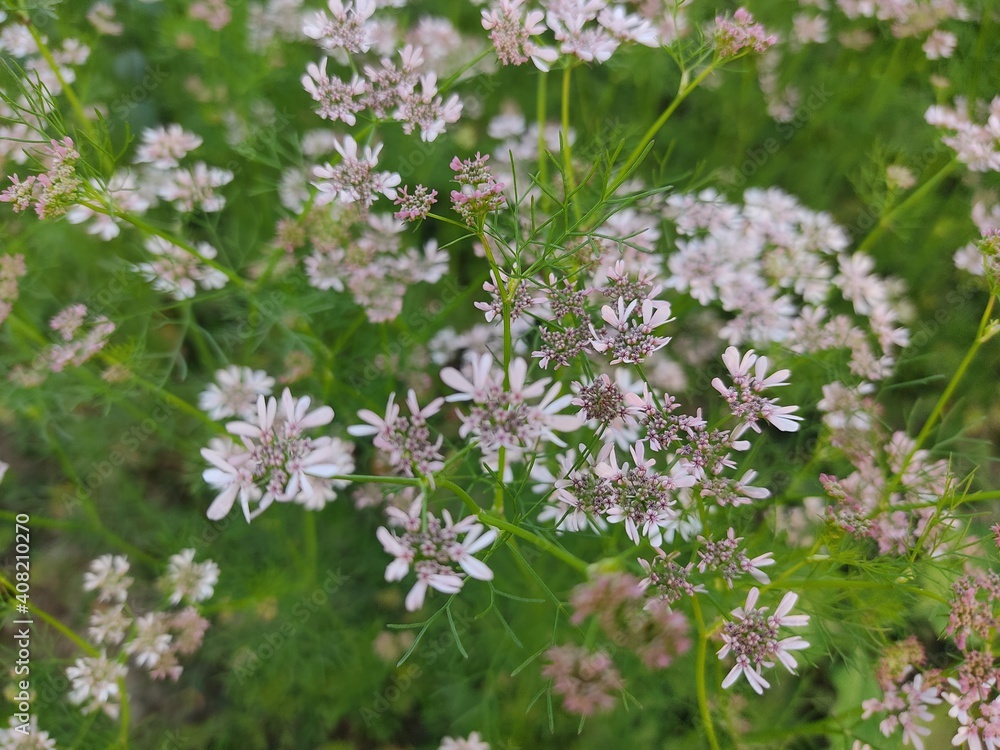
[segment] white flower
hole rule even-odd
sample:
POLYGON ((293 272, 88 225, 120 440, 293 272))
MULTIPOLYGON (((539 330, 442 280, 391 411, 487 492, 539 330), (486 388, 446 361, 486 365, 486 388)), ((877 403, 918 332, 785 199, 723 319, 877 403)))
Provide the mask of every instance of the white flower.
POLYGON ((256 402, 259 395, 269 396, 276 381, 264 371, 232 365, 216 371, 214 383, 210 383, 199 397, 199 407, 215 420, 235 416, 245 419, 252 419, 256 411, 256 402))
POLYGON ((180 161, 186 154, 202 145, 203 141, 201 137, 194 133, 186 131, 178 123, 169 125, 143 129, 142 138, 142 144, 138 149, 134 161, 138 163, 148 163, 158 169, 164 170, 177 167, 180 161))
POLYGON ((742 674, 758 694, 771 685, 762 677, 762 668, 775 666, 772 659, 777 658, 792 674, 798 665, 790 651, 805 649, 810 645, 798 635, 778 640, 778 628, 783 627, 802 627, 810 621, 808 615, 788 615, 797 600, 797 594, 787 592, 772 616, 766 616, 767 607, 756 608, 760 590, 755 587, 748 594, 745 606, 733 610, 732 614, 735 619, 725 624, 722 636, 725 644, 718 652, 719 659, 724 659, 731 651, 736 657, 736 664, 722 682, 722 688, 731 687, 742 674))
POLYGON ((135 622, 136 631, 133 639, 126 643, 124 649, 125 653, 134 656, 137 665, 151 669, 157 666, 163 656, 171 651, 172 637, 168 630, 168 622, 162 612, 153 612, 138 618, 135 622))
POLYGON ((91 591, 97 589, 99 593, 98 601, 124 601, 127 596, 127 590, 134 580, 126 575, 129 570, 129 564, 126 557, 117 555, 106 554, 92 561, 89 572, 84 573, 84 591, 91 591))
POLYGON ((177 605, 183 600, 195 603, 207 600, 212 596, 219 577, 219 567, 212 559, 201 563, 194 563, 195 549, 188 548, 170 557, 167 570, 162 579, 162 586, 170 592, 170 604, 177 605))
POLYGON ((128 671, 126 666, 108 659, 103 650, 98 657, 82 657, 77 659, 74 665, 67 668, 66 673, 72 684, 72 688, 68 696, 71 703, 80 704, 89 701, 83 708, 84 713, 90 713, 101 708, 113 718, 118 716, 119 681, 125 677, 128 671))
POLYGON ((215 520, 227 515, 238 496, 248 522, 275 502, 297 502, 315 511, 336 497, 336 489, 346 486, 346 481, 334 477, 351 473, 354 468, 351 443, 326 436, 315 438, 303 436, 304 431, 331 423, 334 411, 326 405, 310 411, 311 400, 307 396, 296 400, 287 388, 282 392, 280 416, 277 399, 258 395, 256 420, 229 422, 226 430, 242 439, 244 451, 231 444, 201 450, 203 457, 214 465, 203 473, 203 479, 221 492, 207 511, 209 518, 215 520), (249 507, 252 501, 259 505, 252 513, 249 507))
POLYGON ((750 428, 757 432, 761 431, 757 423, 761 418, 782 431, 797 431, 802 418, 792 414, 798 410, 798 406, 778 406, 775 399, 769 399, 759 394, 767 388, 787 385, 788 369, 782 369, 767 377, 768 361, 766 357, 758 357, 751 348, 741 357, 737 348, 730 345, 722 356, 732 379, 733 387, 727 387, 720 378, 714 378, 711 385, 727 400, 732 414, 741 419, 741 426, 750 428))
POLYGON ((403 535, 399 536, 385 527, 378 527, 376 534, 385 551, 395 558, 386 568, 385 577, 387 581, 402 580, 413 566, 417 579, 406 598, 405 605, 408 612, 422 608, 428 587, 447 594, 459 593, 464 583, 464 577, 453 567, 456 563, 466 575, 481 580, 492 580, 493 572, 487 565, 472 556, 490 545, 498 536, 494 529, 485 530, 471 515, 455 523, 446 509, 440 519, 428 512, 424 523, 422 516, 424 498, 421 494, 415 499, 407 513, 391 506, 387 511, 391 521, 403 527, 403 535), (463 532, 466 536, 461 542, 457 539, 463 532))
POLYGON ((444 737, 438 750, 490 750, 490 744, 482 740, 478 732, 473 732, 466 738, 453 738, 449 736, 444 737))
POLYGON ((98 644, 116 645, 122 642, 128 628, 133 620, 125 613, 123 604, 119 604, 106 609, 93 611, 90 616, 88 633, 93 641, 98 644))

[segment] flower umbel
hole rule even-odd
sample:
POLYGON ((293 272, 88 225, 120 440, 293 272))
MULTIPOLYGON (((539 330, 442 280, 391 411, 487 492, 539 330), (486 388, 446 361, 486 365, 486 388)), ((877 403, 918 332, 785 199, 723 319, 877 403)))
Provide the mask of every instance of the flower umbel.
POLYGON ((202 456, 214 466, 203 473, 204 480, 221 492, 208 509, 208 518, 217 520, 227 515, 238 497, 248 523, 276 500, 280 502, 294 501, 312 509, 319 509, 336 497, 336 489, 346 486, 346 481, 332 479, 335 475, 349 474, 354 470, 353 446, 345 441, 327 436, 311 438, 304 435, 303 431, 331 423, 334 411, 325 405, 309 412, 310 397, 295 399, 287 388, 282 392, 280 416, 276 399, 258 396, 256 420, 229 422, 226 430, 242 439, 243 449, 233 444, 201 449, 202 456), (256 502, 257 508, 251 513, 250 502, 256 502))
POLYGON ((459 593, 464 583, 464 575, 455 569, 456 563, 467 576, 482 580, 492 580, 493 572, 485 563, 473 557, 474 553, 486 548, 496 539, 497 533, 494 529, 485 530, 471 515, 455 523, 447 510, 442 511, 441 519, 428 512, 422 520, 423 496, 418 496, 407 513, 393 507, 387 509, 390 519, 402 528, 402 534, 398 535, 384 527, 378 527, 377 536, 385 551, 396 558, 385 570, 386 581, 402 580, 412 566, 418 578, 406 598, 405 605, 407 610, 414 611, 422 608, 428 587, 448 594, 459 593), (465 534, 464 540, 459 540, 460 534, 465 534))
POLYGON ((738 608, 732 612, 735 619, 725 624, 722 636, 725 644, 717 653, 721 660, 733 652, 737 662, 722 683, 723 688, 731 687, 743 674, 756 693, 763 694, 763 689, 771 686, 762 675, 762 668, 775 666, 773 659, 778 659, 792 674, 798 664, 790 652, 807 648, 809 643, 797 635, 778 640, 779 627, 801 627, 808 623, 809 615, 788 615, 798 598, 797 594, 790 592, 785 594, 773 615, 766 615, 768 607, 756 607, 760 591, 755 587, 748 594, 745 606, 738 608))

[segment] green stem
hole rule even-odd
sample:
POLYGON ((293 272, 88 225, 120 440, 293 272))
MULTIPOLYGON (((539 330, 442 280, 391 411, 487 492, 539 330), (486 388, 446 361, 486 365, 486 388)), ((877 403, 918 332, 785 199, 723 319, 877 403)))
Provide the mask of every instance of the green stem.
POLYGON ((659 131, 669 119, 679 106, 701 83, 717 67, 717 61, 713 61, 692 81, 680 89, 677 95, 655 122, 647 129, 639 143, 633 150, 626 161, 625 166, 620 170, 619 177, 615 182, 610 192, 614 193, 627 178, 641 158, 645 150, 659 131))
POLYGON ((574 199, 574 195, 576 187, 573 171, 571 147, 569 134, 570 120, 570 88, 572 66, 568 66, 563 70, 561 104, 561 130, 563 153, 564 187, 564 200, 572 209, 576 220, 580 220, 580 213, 574 199))
MULTIPOLYGON (((79 529, 80 525, 71 521, 67 521, 42 517, 31 514, 31 525, 36 527, 45 528, 53 528, 57 529, 74 530, 79 529)), ((0 510, 0 519, 16 522, 16 517, 22 514, 3 510, 0 510)))
POLYGON ((925 196, 958 165, 957 159, 952 159, 922 185, 894 208, 883 216, 858 247, 857 252, 864 253, 869 251, 891 225, 896 218, 911 207, 925 196))
MULTIPOLYGON (((548 161, 546 151, 545 131, 546 127, 547 72, 541 71, 539 73, 536 95, 536 119, 538 131, 537 139, 538 185, 547 185, 548 161)), ((544 209, 548 201, 546 193, 542 192, 542 204, 544 209)))
POLYGON ((317 529, 315 513, 311 511, 306 511, 304 521, 304 553, 306 572, 306 577, 311 586, 315 583, 317 572, 317 562, 318 558, 317 547, 317 529))
MULTIPOLYGON (((29 18, 25 17, 24 22, 39 51, 61 86, 62 91, 81 126, 93 144, 98 147, 97 135, 92 122, 87 116, 80 101, 72 88, 65 79, 58 65, 43 38, 29 18)), ((102 166, 110 172, 113 165, 105 152, 100 150, 102 166)))
POLYGON ((589 567, 587 563, 561 547, 521 527, 494 516, 484 511, 464 489, 450 480, 439 477, 436 480, 437 485, 452 492, 476 515, 479 520, 488 525, 524 539, 535 546, 559 559, 583 573, 587 573, 589 567))
POLYGON ((892 481, 886 490, 885 497, 886 502, 900 485, 903 475, 909 466, 914 457, 926 441, 943 412, 945 407, 955 391, 982 345, 990 338, 991 318, 997 297, 991 295, 982 315, 977 331, 976 337, 959 366, 941 395, 914 441, 913 447, 906 455, 892 481))
MULTIPOLYGON (((35 605, 29 599, 28 606, 31 613, 48 624, 77 646, 89 656, 94 657, 98 656, 98 651, 86 641, 56 618, 35 605)), ((16 588, 4 575, 0 574, 0 584, 6 588, 13 594, 17 594, 16 588)))
POLYGON ((438 84, 438 90, 441 94, 446 91, 460 79, 460 77, 489 55, 493 50, 492 46, 487 46, 474 58, 463 66, 457 71, 444 81, 438 84))
MULTIPOLYGON (((509 279, 505 282, 495 255, 485 232, 481 230, 479 238, 484 247, 502 305, 503 333, 503 356, 504 388, 509 390, 510 384, 509 370, 512 357, 512 333, 511 329, 512 307, 512 302, 516 289, 516 279, 509 279)), ((505 469, 506 452, 505 447, 501 446, 498 452, 497 483, 494 492, 494 500, 493 509, 495 513, 503 514, 504 490, 503 477, 505 469)))
POLYGON ((205 256, 189 243, 182 239, 170 233, 160 229, 127 212, 114 212, 99 204, 81 201, 79 204, 99 214, 117 217, 145 233, 156 236, 178 247, 204 264, 222 273, 236 287, 242 290, 247 286, 243 278, 219 262, 205 256))
POLYGON ((339 481, 346 481, 354 483, 375 483, 392 484, 408 486, 422 486, 426 484, 426 481, 418 478, 388 476, 380 475, 337 475, 330 478, 339 481))
POLYGON ((127 750, 129 746, 129 740, 128 733, 130 714, 130 707, 124 678, 119 678, 117 682, 119 688, 120 706, 120 712, 119 745, 123 750, 127 750))
POLYGON ((710 747, 714 750, 721 750, 717 739, 708 702, 706 680, 707 650, 708 633, 706 629, 700 605, 696 595, 692 600, 694 618, 698 632, 697 663, 695 675, 697 700, 702 721, 710 747))

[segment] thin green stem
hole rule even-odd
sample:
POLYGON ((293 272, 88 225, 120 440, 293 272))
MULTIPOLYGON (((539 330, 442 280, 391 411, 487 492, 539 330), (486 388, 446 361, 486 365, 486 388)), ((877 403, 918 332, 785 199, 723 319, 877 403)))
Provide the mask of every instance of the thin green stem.
POLYGON ((991 336, 992 314, 997 297, 991 295, 981 317, 976 336, 956 371, 936 403, 916 438, 912 447, 905 457, 887 489, 885 494, 886 502, 899 486, 905 473, 916 454, 923 446, 979 350, 991 336))
POLYGON ((872 248, 897 217, 917 203, 925 196, 958 165, 957 159, 952 159, 922 185, 880 219, 878 223, 869 233, 858 247, 857 252, 866 253, 872 248))
POLYGON ((478 519, 487 525, 519 537, 557 558, 586 575, 589 567, 587 563, 561 547, 521 527, 494 516, 484 511, 464 489, 450 480, 439 477, 436 480, 437 485, 454 493, 478 519))
MULTIPOLYGON (((480 231, 479 238, 484 247, 487 258, 490 265, 493 277, 502 306, 503 334, 503 383, 505 389, 509 389, 510 385, 509 369, 512 358, 512 333, 511 329, 512 311, 512 301, 516 291, 517 279, 509 278, 505 280, 491 245, 485 231, 480 231)), ((494 500, 493 509, 495 513, 503 515, 504 493, 503 476, 505 471, 506 455, 505 447, 501 446, 498 452, 497 481, 494 493, 494 500)))
POLYGON ((680 89, 677 95, 659 117, 647 130, 642 137, 638 145, 633 149, 612 188, 612 194, 627 179, 632 170, 638 163, 647 147, 659 131, 665 124, 684 100, 692 93, 717 66, 717 61, 713 61, 692 81, 680 89))
POLYGON ((438 85, 438 92, 445 92, 453 85, 468 71, 485 58, 493 51, 493 47, 487 46, 474 58, 460 68, 453 74, 438 85))
POLYGON ((125 678, 119 678, 117 682, 119 690, 120 704, 120 712, 119 745, 123 750, 127 750, 129 746, 129 738, 128 734, 130 715, 130 706, 126 687, 125 678))
MULTIPOLYGON (((97 656, 99 651, 56 618, 34 604, 29 599, 27 606, 31 613, 48 624, 77 646, 89 656, 97 656)), ((17 594, 16 588, 4 575, 0 573, 0 585, 6 588, 13 594, 17 594)))
POLYGON ((315 583, 317 572, 318 551, 317 536, 317 529, 315 512, 311 511, 306 511, 304 521, 304 546, 305 572, 307 580, 311 584, 315 583))
POLYGON ((573 170, 571 145, 569 136, 570 122, 570 110, 571 76, 572 66, 568 65, 563 71, 561 99, 561 134, 563 154, 564 188, 564 200, 572 210, 576 220, 580 219, 579 209, 574 199, 574 195, 576 188, 573 170))
POLYGON ((426 481, 418 478, 387 476, 379 475, 338 475, 331 477, 332 480, 341 481, 346 481, 354 483, 374 483, 391 484, 407 486, 422 486, 426 484, 426 481))
POLYGON ((692 598, 693 612, 698 633, 697 662, 695 675, 697 700, 702 721, 708 742, 712 750, 720 750, 720 746, 716 735, 708 702, 706 680, 707 650, 708 633, 706 629, 700 605, 697 596, 692 598))
MULTIPOLYGON (((538 81, 536 93, 536 119, 538 132, 537 137, 538 185, 547 185, 548 161, 546 153, 546 142, 545 137, 546 123, 547 72, 541 70, 538 74, 538 81)), ((542 196, 543 208, 548 204, 547 194, 543 190, 542 196)))
POLYGON ((80 201, 81 205, 97 213, 116 217, 130 224, 142 232, 159 237, 178 247, 202 263, 224 274, 233 285, 242 290, 247 286, 245 280, 229 268, 213 259, 205 256, 188 242, 137 217, 127 212, 113 212, 108 207, 98 204, 85 201, 80 201))

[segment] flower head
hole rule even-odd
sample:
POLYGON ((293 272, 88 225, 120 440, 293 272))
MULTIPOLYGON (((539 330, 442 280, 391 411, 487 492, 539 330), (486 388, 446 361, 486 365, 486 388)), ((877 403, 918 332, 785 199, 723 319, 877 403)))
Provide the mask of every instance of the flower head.
POLYGON ((307 397, 295 399, 287 388, 282 393, 280 415, 275 397, 258 396, 256 420, 229 422, 227 430, 241 439, 244 448, 231 444, 201 450, 202 456, 213 465, 202 474, 205 481, 221 491, 208 510, 208 518, 217 520, 227 515, 238 497, 248 522, 269 507, 273 501, 298 503, 317 510, 336 497, 336 489, 346 486, 346 481, 332 478, 353 471, 352 444, 326 436, 312 438, 303 434, 308 430, 328 424, 332 421, 335 412, 325 405, 310 411, 311 399, 307 397), (258 507, 251 513, 250 502, 256 502, 258 507))
POLYGON ((797 635, 778 640, 779 628, 784 627, 801 627, 808 623, 809 615, 788 615, 797 600, 797 594, 790 592, 785 594, 773 615, 766 615, 768 607, 756 607, 760 591, 755 587, 749 592, 745 605, 732 611, 733 619, 724 625, 722 637, 725 644, 717 653, 721 660, 733 652, 737 662, 722 683, 723 688, 731 687, 742 674, 758 694, 771 685, 762 677, 762 668, 774 666, 774 658, 779 661, 793 674, 798 663, 790 652, 807 648, 809 643, 797 635))
POLYGON ((472 515, 454 523, 448 511, 443 511, 441 519, 430 513, 426 513, 425 522, 421 515, 424 496, 417 496, 407 514, 395 508, 389 508, 390 518, 400 526, 402 533, 398 534, 384 527, 378 527, 377 536, 385 551, 396 559, 386 568, 385 576, 387 581, 401 580, 413 568, 418 579, 406 597, 405 604, 407 610, 414 611, 422 607, 428 588, 451 594, 459 593, 464 583, 464 574, 480 580, 493 580, 493 571, 473 555, 491 544, 497 535, 494 529, 485 530, 472 515))

